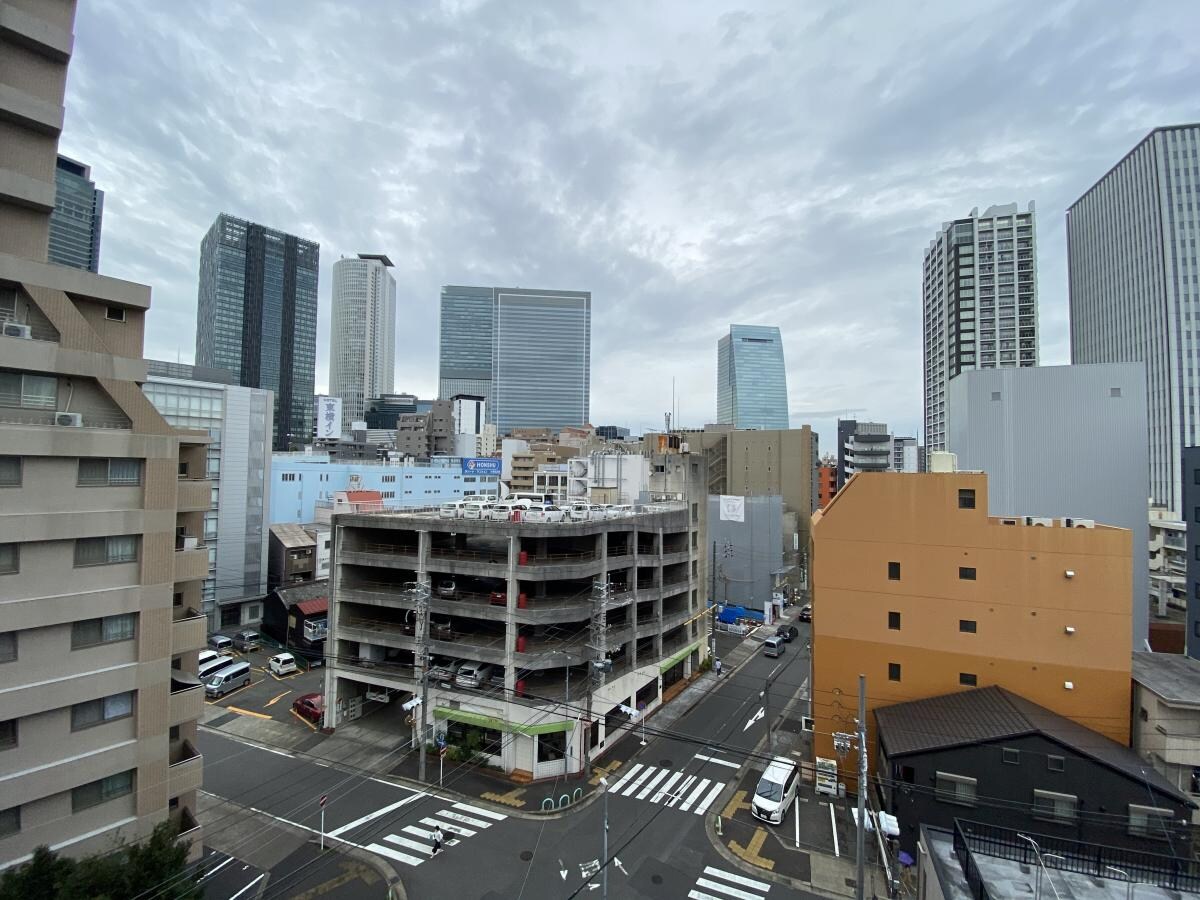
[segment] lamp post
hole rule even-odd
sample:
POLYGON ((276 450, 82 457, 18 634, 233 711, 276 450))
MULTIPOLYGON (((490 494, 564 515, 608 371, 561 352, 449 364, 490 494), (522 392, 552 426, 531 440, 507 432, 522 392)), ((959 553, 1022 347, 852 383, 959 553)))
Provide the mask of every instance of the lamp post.
POLYGON ((1035 900, 1040 900, 1042 875, 1044 867, 1039 845, 1031 838, 1023 834, 1017 833, 1018 838, 1027 841, 1033 848, 1037 864, 1037 874, 1035 882, 1035 900))
POLYGON ((1135 885, 1128 872, 1114 866, 1109 865, 1105 865, 1104 868, 1112 871, 1124 877, 1127 882, 1127 900, 1132 900, 1134 895, 1135 885))

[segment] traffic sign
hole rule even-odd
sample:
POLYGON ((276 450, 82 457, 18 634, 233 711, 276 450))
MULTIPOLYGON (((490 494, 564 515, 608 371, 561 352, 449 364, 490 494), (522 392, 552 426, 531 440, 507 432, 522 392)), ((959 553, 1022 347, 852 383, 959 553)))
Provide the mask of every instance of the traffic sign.
POLYGON ((322 795, 319 800, 319 805, 322 809, 326 805, 327 799, 327 795, 322 795))

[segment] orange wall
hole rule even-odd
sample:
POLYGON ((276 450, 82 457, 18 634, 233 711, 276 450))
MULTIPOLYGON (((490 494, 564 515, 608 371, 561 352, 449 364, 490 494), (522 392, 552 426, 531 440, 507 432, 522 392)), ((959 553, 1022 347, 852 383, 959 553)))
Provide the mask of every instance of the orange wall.
POLYGON ((836 467, 830 466, 818 466, 818 508, 823 509, 827 506, 836 492, 836 467))
MULTIPOLYGON (((1125 587, 1131 578, 1132 536, 1128 530, 1112 528, 1078 529, 1003 524, 987 517, 987 476, 977 473, 860 473, 852 478, 826 509, 813 516, 813 694, 816 756, 833 757, 831 732, 855 730, 858 674, 867 675, 868 728, 875 726, 871 708, 961 690, 960 673, 975 673, 978 687, 997 684, 1128 745, 1130 680, 1131 600, 1125 587), (975 509, 959 508, 959 488, 975 490, 975 509), (900 581, 888 579, 889 561, 901 563, 900 581), (889 681, 889 663, 901 664, 901 681, 889 681), (959 566, 976 569, 975 581, 959 579, 959 566), (959 619, 976 621, 976 633, 960 632, 959 619), (889 629, 889 611, 901 613, 900 630, 889 629)), ((850 769, 842 780, 853 787, 854 753, 841 763, 850 769)))

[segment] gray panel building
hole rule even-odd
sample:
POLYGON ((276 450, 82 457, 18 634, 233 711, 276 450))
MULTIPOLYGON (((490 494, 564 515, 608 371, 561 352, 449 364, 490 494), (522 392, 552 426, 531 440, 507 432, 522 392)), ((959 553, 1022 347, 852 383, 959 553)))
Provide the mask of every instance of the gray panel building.
POLYGON ((1146 444, 1142 438, 1146 422, 1144 366, 1138 362, 1118 364, 994 369, 966 372, 947 383, 948 450, 957 454, 959 469, 984 471, 989 477, 989 514, 996 516, 1039 516, 1088 520, 1132 531, 1133 575, 1131 593, 1134 648, 1146 649, 1149 604, 1148 513, 1142 473, 1147 470, 1146 444))
POLYGON ((1187 600, 1185 644, 1185 654, 1191 658, 1200 660, 1200 446, 1191 446, 1183 449, 1183 518, 1186 524, 1187 568, 1186 578, 1187 600))
POLYGON ((718 602, 745 606, 761 611, 765 602, 770 600, 775 583, 775 574, 783 568, 782 546, 783 498, 779 495, 745 496, 744 522, 722 520, 720 514, 720 496, 710 495, 708 499, 708 553, 716 556, 709 561, 714 567, 715 598, 718 602))
POLYGON ((98 272, 104 193, 96 188, 91 178, 90 167, 61 155, 56 160, 55 183, 55 207, 50 217, 48 252, 49 262, 98 272))
POLYGON ((1196 234, 1200 224, 1200 123, 1155 129, 1071 206, 1066 214, 1072 363, 1146 362, 1149 470, 1148 496, 1153 503, 1178 512, 1182 498, 1181 448, 1200 444, 1200 401, 1196 371, 1200 363, 1200 342, 1195 341, 1194 311, 1200 299, 1196 234))

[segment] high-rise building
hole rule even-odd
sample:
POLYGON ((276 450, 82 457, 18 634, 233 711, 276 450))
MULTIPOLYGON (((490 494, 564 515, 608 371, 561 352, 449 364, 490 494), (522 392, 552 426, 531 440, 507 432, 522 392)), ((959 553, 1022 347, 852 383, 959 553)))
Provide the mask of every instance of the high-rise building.
POLYGON ((98 272, 104 193, 96 188, 91 178, 90 167, 60 155, 56 162, 55 181, 56 187, 55 208, 50 218, 48 249, 49 262, 98 272))
POLYGON ((1155 129, 1067 209, 1067 224, 1071 354, 1072 363, 1144 362, 1146 366, 1149 462, 1149 482, 1146 491, 1151 503, 1178 512, 1182 501, 1181 468, 1183 447, 1200 444, 1200 382, 1196 374, 1200 361, 1200 342, 1194 341, 1192 308, 1200 301, 1196 233, 1200 225, 1200 179, 1196 174, 1200 143, 1200 123, 1155 129))
POLYGON ((892 437, 893 454, 891 466, 892 471, 904 473, 913 473, 921 471, 919 464, 919 447, 916 437, 892 437))
POLYGON ((945 451, 947 431, 945 393, 947 382, 961 372, 977 368, 1036 366, 1038 362, 1038 338, 1035 206, 1031 201, 1023 213, 1016 203, 989 207, 981 216, 975 208, 968 217, 945 223, 925 252, 923 278, 925 447, 930 451, 945 451))
POLYGON ((447 286, 442 289, 439 360, 439 397, 444 400, 460 394, 483 397, 488 419, 502 436, 522 427, 546 427, 554 430, 587 424, 590 414, 590 357, 591 293, 587 292, 447 286))
POLYGON ((272 390, 275 400, 273 448, 294 450, 311 439, 313 419, 319 244, 222 213, 202 240, 198 302, 196 365, 224 369, 236 374, 240 385, 272 390))
POLYGON ((773 326, 731 325, 729 333, 718 340, 717 409, 717 423, 733 425, 737 429, 787 430, 790 426, 786 371, 780 329, 773 326))
POLYGON ((366 405, 370 400, 392 392, 394 384, 396 283, 388 269, 393 265, 386 255, 360 253, 356 259, 341 259, 333 264, 330 358, 330 395, 342 398, 342 429, 349 430, 352 422, 365 421, 366 405))
POLYGON ((205 474, 206 435, 177 432, 157 413, 138 387, 147 375, 141 351, 151 288, 47 262, 49 225, 55 197, 54 174, 68 63, 73 45, 73 2, 0 4, 0 321, 0 493, 0 665, 3 669, 0 725, 0 869, 27 861, 39 845, 70 855, 97 853, 146 837, 157 824, 170 820, 198 857, 202 834, 194 816, 204 763, 195 742, 205 691, 195 676, 198 651, 206 641, 205 620, 199 611, 208 555, 200 531, 212 488, 205 474))
POLYGON ((887 424, 838 419, 837 478, 837 489, 841 488, 856 471, 887 471, 893 464, 893 442, 887 424))

